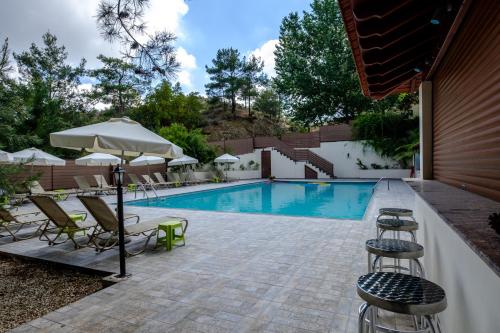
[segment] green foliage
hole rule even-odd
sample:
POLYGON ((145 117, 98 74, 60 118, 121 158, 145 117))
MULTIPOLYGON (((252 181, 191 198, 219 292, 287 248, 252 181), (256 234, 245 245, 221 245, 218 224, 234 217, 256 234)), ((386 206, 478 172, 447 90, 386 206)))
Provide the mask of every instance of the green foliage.
POLYGON ((353 59, 347 38, 345 33, 343 21, 336 0, 314 0, 311 5, 311 11, 303 13, 301 18, 298 13, 292 13, 283 19, 280 30, 279 44, 275 52, 277 76, 275 82, 279 93, 283 98, 286 108, 294 119, 307 127, 335 121, 346 122, 354 119, 356 115, 364 111, 372 111, 387 110, 394 107, 405 110, 409 109, 407 102, 411 102, 411 98, 401 100, 396 96, 387 98, 382 101, 373 101, 363 96, 360 87, 353 59))
POLYGON ((385 113, 375 112, 366 112, 359 115, 353 123, 353 130, 354 138, 358 140, 363 140, 375 150, 383 156, 390 157, 397 160, 405 167, 417 147, 418 139, 418 118, 408 114, 399 112, 390 111, 385 113))
POLYGON ((7 198, 12 195, 18 192, 23 192, 29 187, 31 183, 39 178, 40 174, 33 174, 23 178, 19 176, 26 171, 23 164, 0 164, 0 201, 3 202, 7 198))
POLYGON ((146 76, 136 74, 141 71, 138 66, 124 61, 118 58, 108 57, 101 54, 96 58, 102 62, 103 67, 90 71, 90 76, 96 79, 97 83, 93 87, 91 95, 94 101, 98 101, 112 106, 114 113, 118 115, 124 115, 126 111, 140 103, 140 95, 144 93, 145 87, 149 86, 150 81, 146 76))
POLYGON ((132 110, 128 115, 133 119, 139 122, 144 126, 155 131, 163 127, 169 126, 175 123, 180 124, 189 129, 198 128, 202 123, 202 119, 201 112, 206 108, 205 103, 201 97, 196 93, 192 93, 185 95, 178 84, 173 87, 165 80, 154 92, 147 97, 144 104, 132 110))
POLYGON ((24 102, 25 93, 25 89, 8 76, 12 69, 9 57, 8 40, 6 39, 0 51, 0 148, 10 151, 14 151, 23 148, 39 143, 39 138, 35 135, 26 132, 23 127, 24 123, 30 119, 30 115, 24 102))
POLYGON ((268 88, 261 91, 256 98, 254 104, 254 109, 269 115, 270 116, 275 118, 279 118, 281 111, 281 103, 278 95, 275 90, 271 88, 268 88))
POLYGON ((188 130, 184 125, 175 123, 170 126, 161 128, 159 132, 161 136, 177 145, 183 149, 184 154, 198 159, 200 163, 207 163, 211 161, 215 158, 215 152, 213 148, 209 146, 204 135, 202 134, 200 129, 188 130))
POLYGON ((239 50, 231 48, 218 49, 216 56, 212 61, 212 67, 206 66, 205 67, 210 79, 209 83, 205 85, 207 94, 211 98, 217 100, 229 100, 231 104, 231 110, 234 116, 236 110, 236 101, 239 96, 249 101, 250 106, 250 98, 257 94, 257 86, 267 83, 267 76, 262 72, 264 64, 261 59, 254 56, 241 58, 239 50))
MULTIPOLYGON (((79 90, 80 78, 84 73, 85 60, 83 59, 76 68, 66 63, 67 53, 64 46, 58 46, 56 37, 47 32, 42 38, 43 42, 42 48, 32 43, 29 50, 14 55, 20 75, 19 83, 17 89, 10 91, 14 93, 10 101, 18 106, 10 112, 22 111, 19 116, 10 114, 4 117, 18 118, 20 132, 25 134, 24 144, 15 143, 15 149, 26 148, 27 144, 36 142, 38 147, 48 151, 57 152, 58 150, 51 147, 49 143, 49 133, 76 126, 80 126, 89 122, 92 117, 89 107, 89 102, 79 90), (21 100, 20 105, 17 101, 21 100)), ((66 154, 72 154, 65 150, 66 154)))

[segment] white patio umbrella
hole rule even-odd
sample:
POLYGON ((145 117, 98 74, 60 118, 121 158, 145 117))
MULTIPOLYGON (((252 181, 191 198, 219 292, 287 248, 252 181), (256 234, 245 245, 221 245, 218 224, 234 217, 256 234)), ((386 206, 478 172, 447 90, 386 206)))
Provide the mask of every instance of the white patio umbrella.
POLYGON ((235 163, 239 161, 239 158, 226 153, 218 157, 214 160, 214 162, 222 164, 227 164, 227 166, 225 171, 226 177, 226 181, 227 179, 227 173, 229 166, 229 164, 231 164, 235 163))
MULTIPOLYGON (((168 158, 176 158, 182 156, 182 149, 169 141, 143 127, 137 122, 133 121, 126 117, 121 118, 113 118, 108 121, 104 122, 63 131, 50 134, 50 141, 52 146, 73 149, 85 149, 90 152, 98 152, 121 155, 123 161, 123 156, 139 156, 143 154, 168 158)), ((116 168, 116 175, 119 180, 117 194, 117 198, 119 229, 120 272, 119 277, 122 278, 126 276, 124 236, 123 199, 122 185, 123 175, 124 171, 120 168, 116 168)))
POLYGON ((128 163, 132 166, 145 166, 161 164, 165 163, 165 159, 161 157, 153 156, 147 156, 143 155, 133 160, 128 163))
POLYGON ((128 163, 132 166, 147 166, 147 172, 150 177, 150 173, 149 166, 152 165, 163 164, 165 163, 165 159, 161 157, 153 156, 147 156, 143 155, 133 160, 128 163))
MULTIPOLYGON (((91 166, 98 166, 102 167, 119 164, 123 164, 126 163, 119 158, 113 155, 104 153, 93 153, 86 156, 76 159, 75 162, 76 165, 91 166)), ((101 180, 100 184, 102 188, 103 182, 101 180)), ((105 178, 101 173, 100 178, 105 178)))
POLYGON ((179 158, 175 159, 174 159, 168 162, 168 166, 181 166, 186 165, 197 164, 198 162, 199 161, 195 158, 185 155, 179 158))
POLYGON ((93 153, 86 156, 76 159, 75 162, 76 165, 93 166, 107 166, 115 164, 123 164, 120 158, 110 154, 102 153, 93 153))
POLYGON ((226 153, 218 157, 214 160, 217 163, 226 163, 231 164, 239 161, 239 158, 226 153))
POLYGON ((0 163, 12 163, 14 161, 11 153, 10 153, 0 150, 0 163))
POLYGON ((176 158, 182 156, 182 149, 174 144, 149 130, 145 128, 138 123, 126 117, 121 118, 113 118, 105 122, 84 126, 50 134, 50 141, 52 146, 79 150, 83 148, 89 152, 97 152, 127 156, 139 156, 144 153, 148 155, 169 158, 176 158))
POLYGON ((198 162, 199 161, 195 158, 191 157, 187 155, 185 155, 181 157, 170 161, 168 162, 168 166, 172 167, 173 166, 183 166, 183 171, 186 172, 187 172, 187 165, 197 164, 198 162))
POLYGON ((29 149, 22 150, 11 154, 13 158, 14 163, 25 163, 32 166, 36 165, 37 166, 65 166, 66 162, 62 159, 45 152, 36 148, 27 148, 29 149))

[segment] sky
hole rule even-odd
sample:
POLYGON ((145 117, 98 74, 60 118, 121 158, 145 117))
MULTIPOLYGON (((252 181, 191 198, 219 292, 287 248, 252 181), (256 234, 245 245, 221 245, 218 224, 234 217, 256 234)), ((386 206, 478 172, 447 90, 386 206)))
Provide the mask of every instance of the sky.
MULTIPOLYGON (((238 49, 243 56, 253 54, 262 58, 265 64, 264 71, 271 76, 275 75, 273 52, 278 40, 281 20, 291 12, 309 10, 311 0, 151 0, 145 16, 149 32, 164 30, 173 32, 177 37, 175 44, 177 51, 177 58, 181 66, 175 81, 180 82, 185 92, 198 91, 203 95, 208 78, 205 71, 205 65, 210 65, 218 49, 230 47, 238 49)), ((120 56, 120 45, 107 43, 99 34, 96 26, 95 15, 99 0, 2 0, 2 9, 0 13, 0 37, 2 41, 8 36, 10 49, 15 52, 27 50, 32 43, 41 44, 41 36, 48 31, 57 36, 60 43, 66 46, 69 55, 68 59, 71 64, 77 65, 82 57, 87 60, 87 68, 94 68, 100 66, 96 55, 120 56)))

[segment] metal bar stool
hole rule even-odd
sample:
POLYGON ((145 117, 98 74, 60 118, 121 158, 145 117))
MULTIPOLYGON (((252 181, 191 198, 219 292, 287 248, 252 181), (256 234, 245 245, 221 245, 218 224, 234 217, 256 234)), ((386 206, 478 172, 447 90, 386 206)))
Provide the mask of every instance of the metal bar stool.
POLYGON ((384 216, 388 216, 397 218, 406 217, 410 218, 414 220, 413 215, 413 210, 409 209, 401 208, 389 208, 385 207, 387 208, 380 208, 379 211, 379 215, 377 219, 377 221, 380 217, 384 216))
POLYGON ((401 239, 397 236, 399 236, 400 232, 405 232, 409 233, 411 238, 413 242, 416 242, 416 232, 419 227, 418 223, 412 220, 408 220, 400 219, 399 218, 395 219, 381 218, 383 219, 377 219, 376 223, 377 225, 377 238, 380 239, 382 238, 386 231, 392 231, 396 233, 394 238, 401 239))
POLYGON ((423 277, 425 276, 424 270, 419 260, 424 254, 424 247, 417 243, 408 241, 395 239, 371 239, 366 242, 365 247, 368 253, 368 272, 374 272, 378 269, 380 271, 388 268, 393 269, 398 272, 407 271, 412 275, 423 277), (393 265, 384 265, 381 258, 393 258, 395 260, 393 265), (409 262, 409 266, 405 267, 400 264, 400 259, 407 259, 409 262), (375 258, 371 259, 374 254, 375 258))
POLYGON ((362 304, 359 309, 358 328, 358 333, 377 333, 375 331, 391 333, 422 332, 442 332, 436 319, 436 315, 446 309, 447 305, 445 291, 439 286, 429 281, 422 278, 405 274, 388 272, 377 272, 367 274, 360 277, 357 282, 357 293, 366 303, 362 304), (415 317, 421 317, 421 324, 416 325, 415 330, 409 331, 403 331, 379 325, 376 322, 377 318, 376 313, 377 308, 396 313, 409 315, 415 317))

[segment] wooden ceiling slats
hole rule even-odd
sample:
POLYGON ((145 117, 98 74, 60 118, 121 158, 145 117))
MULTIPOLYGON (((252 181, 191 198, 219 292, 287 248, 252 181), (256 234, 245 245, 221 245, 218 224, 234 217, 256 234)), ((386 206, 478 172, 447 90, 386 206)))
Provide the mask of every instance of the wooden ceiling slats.
POLYGON ((434 63, 447 36, 463 0, 438 1, 434 0, 387 0, 383 1, 363 0, 339 0, 339 3, 358 72, 362 89, 365 95, 378 99, 397 92, 411 92, 415 91, 434 63), (440 24, 431 24, 431 19, 438 19, 440 24))

